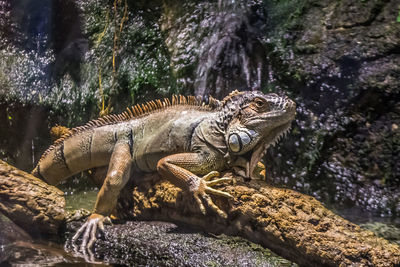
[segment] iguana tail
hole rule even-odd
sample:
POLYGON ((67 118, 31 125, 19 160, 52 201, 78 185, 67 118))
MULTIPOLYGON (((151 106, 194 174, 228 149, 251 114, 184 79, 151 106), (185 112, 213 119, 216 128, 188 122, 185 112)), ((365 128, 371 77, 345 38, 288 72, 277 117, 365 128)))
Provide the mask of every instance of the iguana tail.
POLYGON ((107 165, 114 146, 115 145, 112 133, 106 131, 104 132, 93 129, 87 129, 89 130, 82 131, 73 135, 58 139, 42 156, 35 168, 31 173, 33 175, 40 178, 50 184, 54 185, 67 178, 82 171, 93 168, 107 165))

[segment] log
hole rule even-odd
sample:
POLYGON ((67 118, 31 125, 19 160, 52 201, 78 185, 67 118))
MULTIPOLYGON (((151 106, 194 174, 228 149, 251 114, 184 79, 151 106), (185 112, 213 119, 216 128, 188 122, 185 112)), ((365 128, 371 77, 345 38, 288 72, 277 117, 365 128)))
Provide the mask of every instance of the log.
MULTIPOLYGON (((238 235, 269 248, 281 256, 304 266, 345 266, 349 265, 364 266, 394 266, 400 264, 400 247, 346 220, 327 209, 318 201, 314 198, 292 190, 273 187, 263 181, 255 180, 245 183, 235 179, 233 183, 219 186, 219 188, 233 195, 235 200, 229 200, 219 197, 212 196, 214 202, 228 214, 228 219, 221 218, 211 210, 207 210, 207 216, 201 213, 192 197, 166 181, 159 178, 156 174, 147 175, 147 179, 128 185, 121 195, 118 210, 118 215, 123 217, 150 220, 160 220, 185 223, 199 227, 208 232, 219 234, 238 235)), ((234 177, 228 173, 224 175, 234 177)))
MULTIPOLYGON (((365 266, 394 266, 400 264, 400 247, 344 219, 327 209, 317 199, 292 190, 273 187, 262 181, 256 180, 243 182, 229 173, 224 175, 235 178, 232 182, 218 187, 234 196, 233 200, 212 196, 214 202, 228 214, 228 218, 222 218, 209 209, 206 216, 201 213, 191 195, 183 193, 182 190, 161 179, 155 174, 150 174, 139 180, 132 179, 121 194, 116 214, 120 217, 150 220, 160 220, 185 223, 201 228, 210 233, 235 235, 244 237, 271 249, 280 255, 301 265, 316 266, 360 265, 365 266)), ((0 211, 22 228, 33 234, 56 234, 65 220, 64 213, 65 200, 61 191, 26 173, 0 161, 0 211)))
POLYGON ((58 234, 60 227, 64 222, 65 217, 65 201, 63 192, 55 187, 50 185, 39 179, 0 160, 0 212, 2 213, 15 223, 33 236, 49 236, 58 234))

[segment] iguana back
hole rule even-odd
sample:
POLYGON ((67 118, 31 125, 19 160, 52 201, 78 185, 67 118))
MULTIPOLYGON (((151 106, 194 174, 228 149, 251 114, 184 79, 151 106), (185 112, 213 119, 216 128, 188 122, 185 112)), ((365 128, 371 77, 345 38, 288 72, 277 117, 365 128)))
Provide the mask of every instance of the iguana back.
POLYGON ((60 181, 85 170, 108 165, 115 145, 118 141, 125 140, 129 143, 132 156, 132 167, 139 171, 151 172, 156 170, 157 162, 166 155, 191 151, 191 141, 194 130, 204 119, 215 116, 214 110, 206 105, 201 105, 199 101, 193 97, 174 96, 171 102, 167 99, 149 102, 145 104, 133 106, 121 114, 117 115, 111 115, 91 121, 82 126, 74 128, 55 142, 42 156, 32 174, 43 179, 51 184, 56 184, 60 181))

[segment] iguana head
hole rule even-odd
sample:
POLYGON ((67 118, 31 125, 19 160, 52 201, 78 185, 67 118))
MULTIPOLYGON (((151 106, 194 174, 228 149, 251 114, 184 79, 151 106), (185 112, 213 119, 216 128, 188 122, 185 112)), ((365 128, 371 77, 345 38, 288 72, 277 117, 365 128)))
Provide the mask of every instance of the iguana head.
POLYGON ((279 96, 276 94, 266 94, 256 91, 241 92, 235 91, 228 96, 221 102, 224 120, 229 122, 226 128, 226 142, 230 155, 237 155, 245 158, 247 162, 247 171, 251 177, 254 169, 265 153, 267 148, 279 141, 280 138, 287 133, 295 116, 296 110, 296 104, 286 96, 279 96))

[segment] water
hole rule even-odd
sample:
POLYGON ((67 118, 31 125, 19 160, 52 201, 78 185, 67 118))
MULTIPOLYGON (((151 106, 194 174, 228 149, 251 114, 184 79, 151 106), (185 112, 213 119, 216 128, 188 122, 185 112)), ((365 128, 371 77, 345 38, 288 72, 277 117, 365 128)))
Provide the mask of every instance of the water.
POLYGON ((75 191, 65 192, 66 206, 67 207, 65 207, 67 211, 73 211, 77 209, 85 209, 90 211, 93 210, 94 205, 97 197, 98 189, 96 188, 89 188, 88 191, 75 191))
POLYGON ((166 43, 171 54, 171 61, 173 69, 178 77, 179 85, 186 91, 192 91, 196 95, 208 96, 209 94, 221 98, 234 89, 242 90, 247 89, 255 90, 262 88, 266 81, 264 77, 266 73, 266 59, 262 33, 265 28, 265 11, 258 1, 230 1, 224 0, 217 3, 203 2, 195 4, 189 2, 182 5, 177 5, 172 2, 168 8, 175 9, 177 14, 166 13, 162 18, 163 26, 166 36, 166 43))
POLYGON ((19 241, 13 243, 5 248, 4 247, 0 249, 3 255, 0 258, 0 264, 4 264, 4 266, 76 266, 112 266, 111 264, 103 263, 102 262, 90 263, 83 257, 72 254, 65 251, 62 245, 54 243, 39 241, 25 242, 27 241, 19 241))

